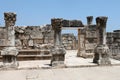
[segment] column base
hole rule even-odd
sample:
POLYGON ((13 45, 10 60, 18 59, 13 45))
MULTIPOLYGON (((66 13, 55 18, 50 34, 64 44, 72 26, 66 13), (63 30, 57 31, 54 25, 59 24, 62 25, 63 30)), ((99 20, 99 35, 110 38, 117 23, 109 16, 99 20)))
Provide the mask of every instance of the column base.
POLYGON ((93 63, 96 63, 100 65, 111 65, 111 62, 109 58, 109 49, 107 45, 98 45, 95 49, 94 60, 93 58, 93 63))
POLYGON ((18 52, 16 48, 17 47, 5 47, 1 52, 1 53, 3 60, 3 67, 6 68, 14 68, 18 67, 17 56, 18 52))
POLYGON ((51 66, 54 67, 62 67, 66 65, 64 63, 66 51, 65 50, 63 47, 57 47, 59 46, 55 47, 55 48, 51 50, 52 55, 51 62, 51 66))
POLYGON ((14 68, 18 67, 18 62, 16 60, 16 56, 10 55, 6 55, 2 56, 3 58, 3 67, 6 68, 14 68))
POLYGON ((51 64, 52 67, 65 67, 64 61, 52 61, 51 64))

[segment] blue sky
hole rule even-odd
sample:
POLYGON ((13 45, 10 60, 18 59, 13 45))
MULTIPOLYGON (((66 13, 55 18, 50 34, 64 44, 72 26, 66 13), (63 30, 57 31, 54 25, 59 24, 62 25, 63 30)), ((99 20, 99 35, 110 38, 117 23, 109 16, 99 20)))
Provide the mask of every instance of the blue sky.
POLYGON ((0 26, 4 26, 4 17, 3 13, 6 12, 15 12, 17 15, 17 20, 16 25, 20 26, 27 25, 41 25, 48 24, 50 23, 50 19, 55 17, 57 18, 74 19, 78 19, 82 20, 83 23, 86 24, 86 16, 94 16, 94 20, 93 23, 95 23, 95 18, 98 16, 108 16, 107 31, 109 32, 118 29, 120 29, 120 0, 1 0, 0 3, 0 26))

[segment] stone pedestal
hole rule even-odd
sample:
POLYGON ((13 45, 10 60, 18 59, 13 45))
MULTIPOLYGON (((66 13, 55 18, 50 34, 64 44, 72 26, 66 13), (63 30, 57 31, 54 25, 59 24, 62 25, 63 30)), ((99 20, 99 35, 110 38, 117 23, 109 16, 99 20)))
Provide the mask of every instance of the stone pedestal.
POLYGON ((94 57, 93 62, 98 64, 101 65, 110 65, 111 63, 111 61, 109 59, 109 49, 107 45, 99 45, 95 48, 95 52, 94 50, 95 54, 94 57))
POLYGON ((54 68, 54 66, 57 67, 55 66, 61 67, 65 66, 64 62, 65 58, 65 54, 66 52, 64 48, 59 46, 55 46, 57 47, 53 47, 55 48, 51 50, 52 56, 51 60, 51 64, 54 68))
POLYGON ((18 63, 16 59, 17 59, 18 49, 17 51, 16 47, 5 47, 1 52, 1 54, 3 58, 3 67, 4 67, 8 68, 6 67, 10 68, 9 67, 13 68, 18 66, 18 63))
POLYGON ((109 59, 109 49, 106 43, 106 27, 107 17, 97 17, 96 20, 98 30, 98 34, 99 38, 98 39, 99 43, 98 44, 94 50, 94 54, 95 52, 94 56, 93 63, 96 63, 100 65, 110 65, 111 63, 111 61, 109 59))
POLYGON ((3 58, 3 66, 9 68, 17 67, 18 65, 17 61, 16 60, 16 56, 17 58, 18 51, 15 46, 15 34, 14 27, 16 19, 16 14, 14 13, 8 12, 10 13, 4 13, 5 25, 7 32, 7 34, 6 43, 7 41, 6 46, 8 46, 4 48, 1 52, 1 54, 3 58))
POLYGON ((51 49, 52 56, 51 61, 51 66, 56 67, 62 67, 66 65, 64 65, 65 55, 66 51, 65 50, 63 46, 62 47, 61 34, 62 21, 63 20, 58 18, 56 19, 52 19, 51 21, 52 27, 54 31, 54 47, 55 48, 51 49))

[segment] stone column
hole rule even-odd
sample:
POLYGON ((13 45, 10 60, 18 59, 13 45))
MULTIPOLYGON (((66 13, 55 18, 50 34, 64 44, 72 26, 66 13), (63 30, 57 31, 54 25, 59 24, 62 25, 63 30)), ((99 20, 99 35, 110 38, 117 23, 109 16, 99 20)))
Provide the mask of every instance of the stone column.
POLYGON ((78 48, 77 57, 80 57, 81 55, 81 51, 80 53, 81 48, 79 47, 81 47, 80 40, 80 34, 81 32, 79 28, 78 30, 78 48))
POLYGON ((62 47, 61 35, 62 21, 62 19, 58 18, 54 19, 51 20, 52 28, 54 31, 54 47, 55 48, 51 49, 52 56, 51 63, 52 66, 56 66, 61 67, 59 66, 64 66, 65 54, 66 52, 63 46, 62 47))
POLYGON ((73 43, 73 49, 76 49, 76 38, 74 36, 73 43))
POLYGON ((110 65, 111 63, 111 61, 109 59, 109 49, 106 43, 106 29, 107 17, 97 17, 96 20, 96 25, 98 29, 98 42, 99 42, 94 51, 95 53, 93 61, 95 63, 97 63, 101 65, 110 65))
POLYGON ((7 43, 7 47, 4 48, 1 52, 1 54, 3 58, 3 66, 6 67, 17 67, 18 65, 17 60, 16 62, 16 57, 18 53, 18 52, 15 46, 15 37, 14 33, 15 35, 14 27, 16 20, 16 14, 14 13, 8 12, 10 13, 4 13, 5 26, 7 31, 7 36, 6 43, 7 41, 6 45, 7 43))

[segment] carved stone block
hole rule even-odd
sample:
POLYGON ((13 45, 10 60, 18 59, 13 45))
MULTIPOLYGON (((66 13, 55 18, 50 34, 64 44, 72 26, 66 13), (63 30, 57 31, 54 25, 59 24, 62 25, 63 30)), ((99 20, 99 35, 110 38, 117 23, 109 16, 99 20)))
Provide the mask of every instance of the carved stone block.
POLYGON ((109 49, 107 45, 99 45, 95 48, 95 52, 94 50, 95 54, 95 56, 93 57, 95 57, 93 61, 95 63, 97 63, 101 65, 110 65, 111 63, 111 61, 109 59, 109 49))
POLYGON ((60 66, 58 67, 63 66, 65 66, 64 63, 65 56, 66 52, 64 48, 59 46, 56 46, 58 47, 53 47, 55 48, 51 49, 52 56, 51 61, 51 66, 55 67, 53 66, 60 66))

